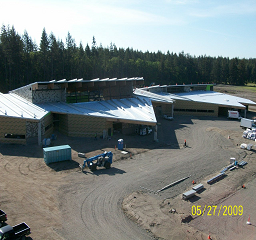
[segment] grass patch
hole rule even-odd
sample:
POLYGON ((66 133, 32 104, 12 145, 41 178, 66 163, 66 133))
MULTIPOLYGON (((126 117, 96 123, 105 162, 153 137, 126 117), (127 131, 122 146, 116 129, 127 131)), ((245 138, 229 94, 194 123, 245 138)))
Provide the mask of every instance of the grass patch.
POLYGON ((228 92, 232 92, 237 91, 242 92, 246 91, 251 92, 256 92, 256 84, 250 83, 244 86, 227 85, 220 85, 219 84, 219 89, 217 84, 216 86, 216 90, 217 89, 228 92))

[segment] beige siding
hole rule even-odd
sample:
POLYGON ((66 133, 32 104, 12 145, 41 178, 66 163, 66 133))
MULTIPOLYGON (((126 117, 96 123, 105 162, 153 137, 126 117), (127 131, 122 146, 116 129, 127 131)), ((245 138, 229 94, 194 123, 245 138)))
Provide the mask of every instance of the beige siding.
POLYGON ((68 136, 79 137, 91 137, 95 136, 96 133, 98 137, 103 135, 103 130, 109 131, 108 130, 108 128, 112 127, 109 122, 107 122, 105 118, 87 116, 79 115, 68 115, 68 136))
POLYGON ((26 119, 19 118, 5 117, 0 117, 0 142, 5 143, 13 143, 26 144, 26 139, 19 139, 5 138, 5 134, 26 135, 26 119))
POLYGON ((174 105, 174 115, 187 115, 206 116, 218 116, 218 105, 214 104, 204 103, 202 103, 191 101, 176 100, 175 104, 174 105))

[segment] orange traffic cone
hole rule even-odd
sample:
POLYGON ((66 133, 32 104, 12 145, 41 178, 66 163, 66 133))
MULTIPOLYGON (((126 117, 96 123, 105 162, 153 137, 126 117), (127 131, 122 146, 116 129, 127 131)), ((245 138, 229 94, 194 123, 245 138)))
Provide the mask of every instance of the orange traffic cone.
POLYGON ((192 184, 195 184, 195 181, 193 179, 192 184))
POLYGON ((250 214, 249 217, 246 223, 247 225, 251 225, 250 218, 250 214))
POLYGON ((243 183, 242 188, 246 189, 245 188, 245 185, 243 183))

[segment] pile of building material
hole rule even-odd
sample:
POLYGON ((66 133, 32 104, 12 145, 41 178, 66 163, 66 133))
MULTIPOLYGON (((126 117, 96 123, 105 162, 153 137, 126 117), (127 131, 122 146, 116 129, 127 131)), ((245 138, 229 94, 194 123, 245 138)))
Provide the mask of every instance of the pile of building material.
POLYGON ((191 189, 193 190, 190 190, 182 194, 182 198, 183 200, 187 200, 192 197, 198 192, 202 189, 204 188, 203 184, 199 184, 195 186, 191 189))
POLYGON ((252 149, 253 145, 252 144, 248 144, 242 143, 240 146, 241 149, 246 149, 250 151, 252 149))
POLYGON ((248 163, 245 161, 240 161, 242 162, 238 163, 238 166, 241 167, 242 167, 248 163))
POLYGON ((211 184, 224 177, 225 176, 225 172, 226 171, 222 172, 219 174, 215 176, 207 181, 208 184, 211 184))
POLYGON ((235 169, 237 165, 237 161, 235 160, 233 160, 234 159, 236 158, 231 158, 230 161, 231 161, 231 159, 234 161, 233 162, 222 170, 221 171, 220 173, 224 173, 228 170, 232 171, 233 170, 235 169))
POLYGON ((85 158, 86 158, 85 153, 83 153, 79 152, 78 155, 78 157, 85 158))
POLYGON ((190 190, 182 194, 182 199, 185 200, 186 200, 192 197, 196 194, 196 191, 194 190, 190 190))
POLYGON ((247 128, 243 133, 243 138, 246 138, 251 140, 255 140, 256 138, 256 129, 252 128, 254 129, 251 129, 247 128))
POLYGON ((194 191, 198 192, 202 189, 204 188, 203 184, 198 184, 191 189, 196 190, 194 191))

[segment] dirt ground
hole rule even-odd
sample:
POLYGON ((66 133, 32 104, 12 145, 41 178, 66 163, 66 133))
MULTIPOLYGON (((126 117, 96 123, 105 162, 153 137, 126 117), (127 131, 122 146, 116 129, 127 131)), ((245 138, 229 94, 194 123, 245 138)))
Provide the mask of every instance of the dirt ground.
MULTIPOLYGON (((167 239, 207 239, 209 234, 214 239, 256 239, 256 210, 254 205, 256 196, 256 162, 255 151, 244 150, 239 147, 241 143, 253 143, 242 138, 242 131, 237 120, 230 121, 224 118, 211 118, 205 117, 199 118, 190 116, 182 117, 177 117, 172 121, 159 119, 160 124, 158 134, 159 142, 153 142, 153 135, 140 137, 135 135, 127 136, 117 134, 110 140, 83 138, 70 138, 57 133, 57 139, 53 142, 54 146, 68 144, 72 147, 72 160, 64 162, 46 165, 43 160, 43 149, 35 144, 24 146, 0 144, 0 164, 1 168, 0 183, 1 194, 0 203, 0 208, 8 214, 8 224, 14 225, 24 221, 31 227, 30 239, 154 239, 158 238, 167 239), (107 150, 114 152, 114 161, 111 169, 99 169, 93 174, 87 169, 82 173, 79 166, 84 160, 78 157, 78 152, 86 153, 87 158, 107 150), (249 162, 246 166, 228 172, 225 178, 211 185, 205 182, 228 165, 230 157, 235 157, 239 162, 243 160, 249 162), (204 185, 205 189, 190 201, 181 200, 181 194, 192 187, 192 180, 204 185), (195 216, 191 213, 192 206, 206 207, 217 205, 216 215, 195 216), (217 211, 222 206, 243 206, 243 213, 223 215, 224 211, 217 215, 217 211), (155 192, 170 183, 187 176, 191 177, 155 195, 155 192), (120 150, 116 149, 118 138, 124 138, 125 150, 129 153, 123 154, 120 150), (188 148, 183 147, 184 138, 187 140, 188 148), (246 225, 249 215, 252 225, 246 225), (246 188, 240 188, 244 184, 246 188)), ((256 101, 255 94, 247 94, 247 98, 256 101)), ((251 112, 252 117, 256 114, 251 112)))

